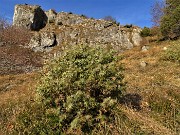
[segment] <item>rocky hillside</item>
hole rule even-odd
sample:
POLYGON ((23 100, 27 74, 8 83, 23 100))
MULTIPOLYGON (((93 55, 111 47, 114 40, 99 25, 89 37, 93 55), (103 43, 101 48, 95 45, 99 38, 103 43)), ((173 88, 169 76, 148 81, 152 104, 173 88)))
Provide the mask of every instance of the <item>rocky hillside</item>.
POLYGON ((64 47, 64 45, 87 44, 94 45, 99 44, 111 46, 119 52, 126 49, 130 49, 141 44, 142 39, 139 34, 141 30, 140 28, 133 26, 131 28, 127 28, 119 25, 114 22, 109 21, 92 19, 88 18, 83 15, 76 15, 71 13, 67 13, 63 12, 57 13, 53 10, 43 11, 40 6, 28 5, 16 5, 13 20, 13 25, 18 26, 22 26, 27 28, 33 31, 34 35, 31 39, 30 43, 27 46, 35 51, 48 51, 52 50, 56 46, 64 47))
MULTIPOLYGON (((126 85, 126 91, 119 100, 117 107, 117 117, 115 117, 115 124, 109 126, 105 124, 105 130, 101 127, 93 132, 94 135, 108 134, 117 135, 180 135, 180 46, 180 40, 172 41, 164 41, 145 43, 145 39, 139 35, 141 29, 135 26, 129 27, 122 26, 114 22, 89 18, 82 15, 78 15, 63 12, 57 13, 53 10, 45 11, 38 5, 16 5, 13 20, 13 25, 27 28, 29 32, 24 32, 11 29, 9 33, 13 30, 15 34, 14 39, 10 41, 11 36, 6 38, 7 42, 2 42, 0 36, 0 124, 0 135, 13 134, 32 134, 29 129, 33 132, 41 132, 45 134, 42 130, 48 130, 42 127, 51 125, 52 130, 57 131, 56 127, 59 123, 54 126, 53 124, 57 122, 57 118, 51 123, 48 118, 53 118, 55 115, 47 115, 59 111, 51 109, 44 111, 42 106, 37 106, 37 84, 39 83, 41 74, 39 73, 44 64, 44 59, 51 55, 56 56, 57 53, 68 46, 79 44, 100 45, 116 49, 122 59, 117 61, 117 66, 120 62, 124 68, 123 74, 126 85), (17 37, 31 34, 30 39, 16 42, 17 37), (18 129, 17 127, 24 127, 18 129), (41 117, 46 115, 47 117, 41 117)), ((72 134, 84 134, 75 129, 72 134)), ((46 134, 53 134, 48 131, 46 134)), ((70 134, 68 131, 64 134, 70 134)), ((0 30, 0 35, 2 34, 0 30)))

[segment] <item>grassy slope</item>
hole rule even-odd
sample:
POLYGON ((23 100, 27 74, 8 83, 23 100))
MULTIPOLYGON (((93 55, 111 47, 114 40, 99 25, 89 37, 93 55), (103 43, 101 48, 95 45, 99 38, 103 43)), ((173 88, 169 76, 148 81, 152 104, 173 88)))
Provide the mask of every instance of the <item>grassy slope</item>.
MULTIPOLYGON (((122 113, 120 115, 117 121, 117 125, 121 131, 120 134, 163 134, 167 135, 176 134, 180 133, 180 105, 179 107, 180 99, 180 67, 179 63, 159 60, 163 51, 163 47, 173 44, 173 42, 167 42, 155 43, 150 43, 150 49, 146 52, 142 52, 140 47, 137 47, 124 53, 124 60, 120 61, 125 64, 125 81, 127 81, 127 94, 123 100, 123 104, 119 105, 119 107, 122 113), (141 67, 140 64, 141 61, 145 61, 149 64, 145 67, 141 67), (124 114, 126 118, 124 120, 124 114)), ((5 134, 13 128, 12 124, 16 116, 26 103, 32 102, 35 95, 33 88, 38 80, 34 79, 38 76, 35 72, 30 74, 6 75, 0 77, 0 134, 5 134)), ((176 41, 175 43, 180 45, 180 41, 176 41)))

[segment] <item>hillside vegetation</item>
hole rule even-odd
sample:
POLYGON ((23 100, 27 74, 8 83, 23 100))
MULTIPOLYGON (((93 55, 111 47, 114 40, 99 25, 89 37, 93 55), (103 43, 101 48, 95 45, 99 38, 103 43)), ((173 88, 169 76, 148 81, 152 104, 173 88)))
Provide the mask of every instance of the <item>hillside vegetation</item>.
POLYGON ((180 50, 179 0, 166 0, 165 5, 155 6, 154 15, 154 20, 157 25, 152 28, 143 27, 144 29, 131 25, 121 26, 113 17, 109 16, 105 17, 104 20, 89 19, 83 15, 75 15, 71 13, 56 13, 53 9, 45 12, 39 6, 27 5, 16 5, 15 10, 13 26, 0 19, 0 125, 0 135, 12 134, 33 135, 90 135, 153 135, 180 135, 180 50), (156 11, 162 11, 159 15, 156 11), (19 17, 19 13, 24 14, 19 17), (37 21, 32 22, 32 19, 37 21))
MULTIPOLYGON (((180 96, 180 66, 179 60, 180 40, 175 41, 165 41, 156 43, 154 42, 149 45, 149 50, 143 52, 140 47, 136 47, 119 55, 124 58, 117 63, 123 63, 125 69, 123 73, 125 77, 123 82, 126 82, 126 92, 121 98, 116 108, 115 123, 111 126, 101 126, 93 130, 93 134, 164 134, 168 135, 180 133, 180 96), (142 61, 146 62, 146 66, 141 66, 142 61)), ((47 109, 38 103, 37 105, 35 88, 40 76, 35 70, 34 73, 11 75, 4 75, 0 77, 0 95, 1 99, 0 106, 0 128, 1 134, 13 133, 16 128, 24 126, 28 128, 27 124, 31 121, 37 121, 42 119, 47 120, 43 112, 47 109)), ((40 123, 32 128, 37 130, 39 133, 43 132, 40 126, 44 123, 40 123)), ((25 134, 29 129, 24 128, 25 129, 20 131, 25 134)), ((82 132, 79 130, 73 130, 75 134, 82 132)), ((49 127, 52 131, 55 125, 49 127)), ((68 130, 66 134, 70 133, 68 130)), ((51 112, 54 110, 48 110, 51 112)))

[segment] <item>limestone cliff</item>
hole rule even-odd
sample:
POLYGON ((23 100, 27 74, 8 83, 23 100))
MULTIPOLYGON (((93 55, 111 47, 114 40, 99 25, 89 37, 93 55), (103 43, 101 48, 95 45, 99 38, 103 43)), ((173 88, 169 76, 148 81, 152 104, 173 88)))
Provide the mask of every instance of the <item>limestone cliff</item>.
POLYGON ((13 21, 13 25, 18 26, 22 26, 27 28, 31 30, 38 30, 42 28, 46 25, 47 19, 47 17, 43 10, 42 10, 40 6, 36 5, 16 5, 15 7, 13 21))
POLYGON ((141 36, 139 34, 141 30, 140 28, 133 26, 130 28, 126 28, 117 24, 113 22, 102 20, 91 19, 86 17, 82 15, 76 15, 71 13, 67 13, 63 12, 57 13, 53 10, 51 10, 44 12, 39 6, 23 5, 16 5, 15 10, 13 23, 14 25, 23 26, 29 27, 34 30, 41 28, 41 30, 35 33, 30 42, 29 47, 36 51, 48 51, 52 49, 56 45, 62 46, 63 45, 87 44, 94 45, 98 44, 103 45, 109 45, 116 49, 116 50, 121 51, 125 49, 129 49, 140 44, 142 40, 141 36))

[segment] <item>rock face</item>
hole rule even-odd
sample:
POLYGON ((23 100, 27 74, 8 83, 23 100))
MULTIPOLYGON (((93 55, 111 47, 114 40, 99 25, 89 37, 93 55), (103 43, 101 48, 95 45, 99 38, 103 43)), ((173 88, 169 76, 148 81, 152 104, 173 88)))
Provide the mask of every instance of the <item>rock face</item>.
POLYGON ((41 29, 40 32, 36 32, 29 43, 29 47, 36 51, 48 51, 56 45, 62 46, 67 45, 85 44, 96 45, 98 44, 101 45, 111 46, 118 51, 122 51, 126 49, 130 49, 135 46, 139 46, 142 40, 140 35, 141 29, 137 27, 133 26, 129 28, 126 28, 117 24, 114 22, 109 21, 92 19, 88 18, 83 15, 76 15, 71 13, 67 13, 63 12, 57 13, 53 10, 51 10, 44 12, 39 6, 21 5, 16 5, 15 10, 13 22, 14 25, 24 26, 32 30, 36 30, 41 29))
POLYGON ((55 44, 56 46, 56 37, 54 33, 50 32, 44 32, 38 33, 39 32, 35 33, 33 37, 31 39, 29 45, 28 43, 28 47, 32 49, 36 52, 37 51, 50 51, 55 44))
POLYGON ((48 21, 46 22, 51 23, 55 23, 55 21, 57 14, 54 10, 50 9, 50 10, 45 12, 46 15, 48 19, 48 21))
POLYGON ((110 45, 114 48, 119 51, 126 49, 130 49, 134 46, 139 46, 142 40, 142 39, 139 34, 141 30, 141 29, 137 27, 127 28, 122 27, 117 25, 117 24, 107 21, 101 20, 88 19, 84 19, 84 20, 78 23, 73 24, 68 22, 63 22, 63 24, 58 27, 59 31, 57 33, 57 42, 59 45, 66 44, 73 44, 71 45, 80 44, 87 44, 94 45, 99 44, 106 45, 110 45), (69 24, 68 27, 63 25, 64 24, 69 24))
POLYGON ((58 13, 56 18, 55 23, 57 25, 71 25, 78 24, 82 23, 85 19, 85 17, 83 16, 81 16, 70 13, 60 12, 62 13, 58 13))
POLYGON ((45 27, 47 21, 47 17, 43 10, 39 7, 41 6, 33 5, 35 6, 27 5, 16 5, 15 7, 13 21, 13 25, 18 26, 22 26, 27 28, 31 30, 38 30, 44 27, 45 27))

